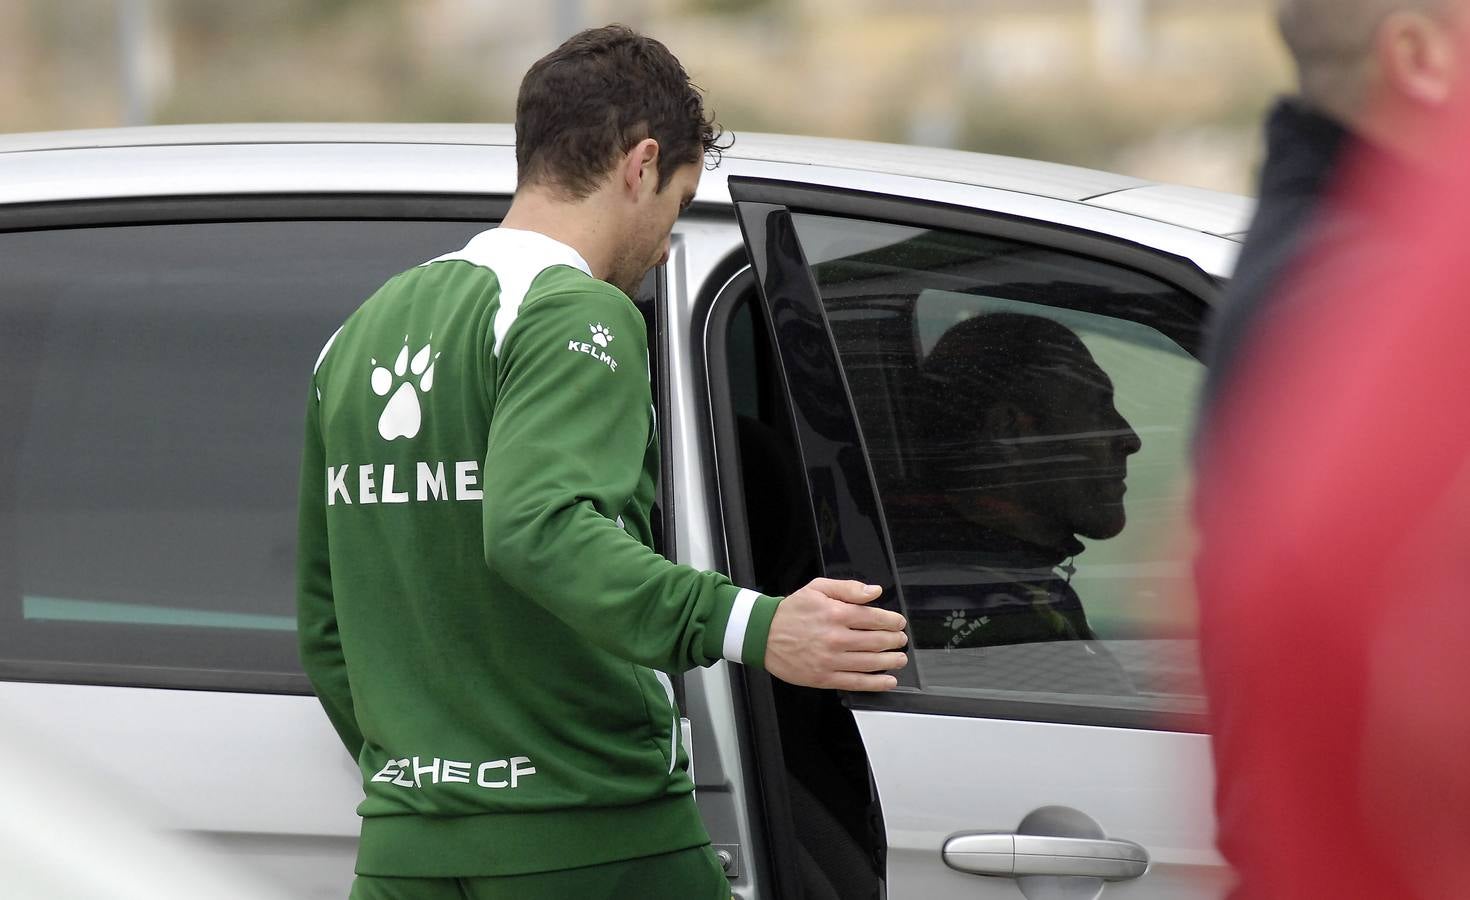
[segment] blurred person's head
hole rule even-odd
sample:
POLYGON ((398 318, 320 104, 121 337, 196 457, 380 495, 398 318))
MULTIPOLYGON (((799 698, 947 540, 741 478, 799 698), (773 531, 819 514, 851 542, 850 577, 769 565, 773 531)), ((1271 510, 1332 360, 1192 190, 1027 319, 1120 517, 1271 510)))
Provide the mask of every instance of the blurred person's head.
POLYGON ((1418 143, 1425 121, 1444 108, 1463 80, 1468 57, 1462 43, 1470 0, 1277 0, 1280 29, 1296 65, 1302 97, 1315 107, 1360 134, 1401 153, 1418 157, 1424 149, 1418 143))
POLYGON ((592 248, 594 274, 633 295, 646 273, 666 259, 671 228, 679 212, 693 199, 708 154, 719 152, 719 130, 705 113, 702 96, 678 60, 662 43, 618 24, 581 31, 534 64, 522 80, 516 107, 517 202, 523 214, 533 207, 537 221, 551 216, 554 224, 537 230, 576 230, 582 246, 592 248))
POLYGON ((1127 523, 1123 499, 1128 457, 1141 449, 1141 440, 1114 406, 1113 384, 1074 331, 1042 316, 992 312, 950 327, 923 363, 922 370, 936 404, 926 415, 935 483, 955 509, 968 520, 1044 547, 1064 547, 1076 537, 1107 539, 1119 534, 1127 523))

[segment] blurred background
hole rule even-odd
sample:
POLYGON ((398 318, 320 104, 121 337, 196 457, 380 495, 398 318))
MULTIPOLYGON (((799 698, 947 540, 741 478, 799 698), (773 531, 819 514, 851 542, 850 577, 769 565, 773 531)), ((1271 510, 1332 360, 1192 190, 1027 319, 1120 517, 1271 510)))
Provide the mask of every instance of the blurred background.
POLYGON ((1050 160, 1219 190, 1250 193, 1260 156, 1259 121, 1272 97, 1290 85, 1291 70, 1274 32, 1270 0, 0 0, 0 132, 182 123, 262 121, 510 122, 519 79, 529 64, 576 29, 621 21, 660 38, 680 57, 726 128, 868 139, 951 147, 1050 160))

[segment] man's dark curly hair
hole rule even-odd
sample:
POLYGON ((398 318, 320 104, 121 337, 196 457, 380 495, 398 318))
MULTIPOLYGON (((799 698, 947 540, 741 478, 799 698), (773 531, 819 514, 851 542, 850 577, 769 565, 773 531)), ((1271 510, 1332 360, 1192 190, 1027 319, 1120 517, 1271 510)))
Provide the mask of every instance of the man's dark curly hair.
POLYGON ((682 166, 709 158, 716 164, 723 148, 720 129, 705 112, 701 94, 677 59, 662 43, 619 24, 581 31, 534 64, 523 79, 517 101, 515 128, 519 186, 535 184, 553 188, 571 199, 581 199, 593 192, 607 175, 616 158, 647 137, 659 143, 659 191, 668 184, 670 175, 682 166))

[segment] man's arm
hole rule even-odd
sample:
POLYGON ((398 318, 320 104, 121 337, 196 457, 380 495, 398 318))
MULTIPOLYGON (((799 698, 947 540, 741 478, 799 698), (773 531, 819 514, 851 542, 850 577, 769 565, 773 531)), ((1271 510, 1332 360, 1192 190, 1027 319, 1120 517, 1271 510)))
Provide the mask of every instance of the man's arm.
MULTIPOLYGON (((721 575, 670 563, 624 531, 616 521, 633 495, 652 434, 646 343, 641 316, 627 299, 608 290, 545 296, 527 305, 507 336, 500 359, 496 404, 484 470, 484 532, 486 561, 505 581, 543 606, 587 640, 631 661, 675 673, 725 658, 770 669, 777 676, 834 687, 833 673, 871 672, 903 664, 887 651, 902 643, 902 616, 860 606, 878 595, 847 582, 827 582, 830 592, 811 586, 783 601, 738 588, 721 575), (605 347, 592 339, 593 325, 612 335, 605 347)), ((871 681, 843 678, 841 686, 859 690, 892 687, 890 676, 867 676, 871 681)))
POLYGON ((320 405, 314 386, 309 401, 300 485, 297 572, 298 639, 302 664, 330 720, 350 754, 356 759, 363 744, 363 738, 355 717, 345 662, 338 630, 333 594, 328 550, 325 497, 325 458, 320 425, 320 405))

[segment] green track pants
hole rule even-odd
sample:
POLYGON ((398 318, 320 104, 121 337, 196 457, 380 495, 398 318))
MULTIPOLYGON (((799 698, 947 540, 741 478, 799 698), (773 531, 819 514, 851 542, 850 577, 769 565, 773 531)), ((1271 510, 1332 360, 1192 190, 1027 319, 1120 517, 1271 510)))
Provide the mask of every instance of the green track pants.
POLYGON ((729 883, 712 849, 707 845, 687 850, 581 868, 514 876, 462 878, 408 878, 357 876, 349 900, 730 900, 729 883))

